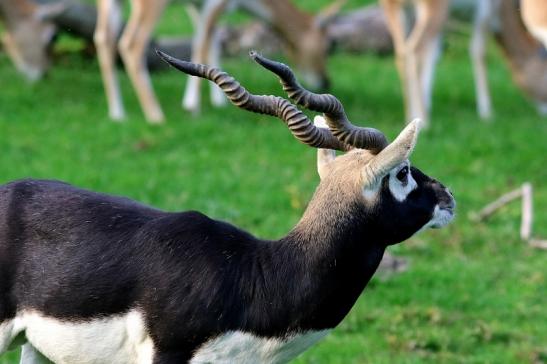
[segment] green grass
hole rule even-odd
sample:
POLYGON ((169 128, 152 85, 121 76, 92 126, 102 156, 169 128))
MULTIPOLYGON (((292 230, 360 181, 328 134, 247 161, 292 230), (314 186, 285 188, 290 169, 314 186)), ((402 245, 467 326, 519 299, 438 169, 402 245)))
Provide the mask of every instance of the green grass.
MULTIPOLYGON (((518 240, 520 209, 518 203, 505 207, 486 224, 471 223, 466 215, 528 180, 534 185, 535 235, 547 238, 547 120, 539 118, 531 105, 515 87, 497 49, 489 49, 489 72, 496 115, 492 124, 479 121, 475 113, 472 79, 464 37, 452 35, 437 73, 432 126, 421 135, 412 163, 449 185, 458 200, 458 217, 452 225, 442 230, 425 232, 390 250, 412 262, 408 272, 385 279, 374 278, 347 318, 329 337, 295 361, 302 363, 547 363, 547 300, 546 253, 530 248, 518 240)), ((127 196, 169 211, 197 209, 215 218, 227 220, 265 238, 279 238, 298 221, 318 181, 315 169, 315 151, 296 142, 281 122, 269 117, 246 113, 231 106, 218 111, 209 107, 206 99, 201 117, 192 117, 179 108, 185 77, 173 71, 153 75, 153 82, 168 119, 164 126, 147 126, 125 75, 121 77, 129 118, 124 124, 108 121, 97 61, 69 52, 58 56, 49 78, 31 86, 16 74, 5 54, 0 52, 0 183, 27 176, 60 179, 85 188, 127 196)), ((338 55, 328 61, 334 84, 332 92, 342 100, 353 123, 380 128, 392 139, 404 124, 399 84, 391 58, 338 55)), ((225 60, 224 66, 254 93, 281 93, 276 80, 246 59, 225 60)), ((17 353, 8 353, 0 358, 0 364, 16 363, 17 353)))

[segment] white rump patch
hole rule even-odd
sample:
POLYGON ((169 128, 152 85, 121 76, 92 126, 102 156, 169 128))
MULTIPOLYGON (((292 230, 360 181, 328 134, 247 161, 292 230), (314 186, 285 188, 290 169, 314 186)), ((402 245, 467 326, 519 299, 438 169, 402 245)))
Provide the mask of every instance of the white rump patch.
POLYGON ((34 348, 56 364, 124 363, 147 364, 152 363, 154 349, 152 341, 147 332, 141 313, 137 311, 131 311, 123 315, 107 317, 81 322, 66 321, 44 316, 36 311, 25 311, 18 314, 16 318, 7 323, 0 324, 0 344, 0 348, 5 350, 8 337, 10 342, 19 334, 24 332, 28 341, 34 348))
POLYGON ((238 331, 228 333, 210 340, 202 345, 196 352, 191 361, 192 364, 205 363, 219 363, 223 364, 234 363, 243 364, 266 363, 284 363, 289 361, 297 356, 328 334, 331 330, 320 330, 292 336, 283 339, 279 338, 268 338, 258 337, 252 334, 238 331))

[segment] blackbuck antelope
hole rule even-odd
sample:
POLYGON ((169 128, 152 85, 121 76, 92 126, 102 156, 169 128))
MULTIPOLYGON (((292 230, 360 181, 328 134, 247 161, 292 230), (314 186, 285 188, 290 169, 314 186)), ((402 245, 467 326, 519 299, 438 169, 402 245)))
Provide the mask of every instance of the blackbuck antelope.
POLYGON ((5 49, 10 58, 19 72, 26 76, 29 80, 34 81, 42 77, 49 67, 49 60, 48 49, 55 32, 55 26, 47 20, 49 18, 64 10, 64 4, 59 4, 39 5, 30 0, 0 0, 0 18, 4 23, 5 27, 5 31, 2 35, 2 42, 5 49))
POLYGON ((388 245, 399 243, 426 227, 442 227, 453 219, 455 201, 446 187, 410 165, 408 158, 416 143, 420 125, 418 121, 411 122, 390 145, 379 130, 352 126, 341 104, 334 96, 314 94, 300 87, 288 66, 251 54, 256 61, 279 76, 291 99, 310 110, 323 113, 329 129, 316 128, 295 105, 282 97, 251 95, 232 77, 218 69, 182 61, 160 54, 173 66, 191 75, 207 78, 217 84, 234 104, 249 111, 277 116, 284 121, 297 139, 313 147, 348 151, 344 155, 326 160, 321 169, 321 181, 300 222, 284 237, 278 240, 262 240, 228 223, 212 219, 196 211, 169 213, 145 206, 129 199, 83 190, 61 182, 40 180, 20 180, 0 186, 0 353, 16 345, 23 345, 23 363, 38 363, 42 356, 58 364, 89 363, 134 363, 177 364, 188 361, 194 363, 279 363, 288 361, 322 338, 345 317, 374 273, 388 245))
MULTIPOLYGON (((286 45, 287 54, 311 86, 315 88, 326 88, 328 84, 326 65, 328 42, 326 26, 334 13, 340 8, 342 2, 335 2, 317 15, 313 16, 299 9, 288 0, 204 0, 201 12, 194 21, 195 31, 193 39, 192 62, 219 65, 219 46, 215 34, 216 25, 220 17, 227 9, 240 8, 271 25, 286 45)), ((98 18, 95 39, 108 105, 110 117, 115 120, 124 119, 125 113, 115 71, 115 58, 117 46, 146 118, 151 122, 161 122, 164 118, 162 110, 155 96, 145 62, 144 55, 152 32, 169 0, 131 0, 131 11, 128 23, 122 34, 118 45, 117 38, 121 24, 121 13, 119 0, 98 0, 98 18)), ((200 104, 200 81, 194 78, 188 80, 183 99, 183 108, 192 111, 198 111, 200 104)), ((211 90, 211 102, 218 106, 225 104, 225 98, 214 84, 211 90)))

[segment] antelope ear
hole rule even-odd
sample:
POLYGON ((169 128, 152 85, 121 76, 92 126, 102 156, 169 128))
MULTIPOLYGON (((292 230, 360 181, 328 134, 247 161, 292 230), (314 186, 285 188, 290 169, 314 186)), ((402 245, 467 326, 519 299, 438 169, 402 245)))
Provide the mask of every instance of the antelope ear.
MULTIPOLYGON (((330 168, 330 164, 336 157, 336 151, 331 149, 325 149, 319 148, 317 151, 317 170, 321 180, 328 174, 330 168)), ((314 116, 314 124, 316 127, 328 129, 328 126, 323 116, 314 116)))
POLYGON ((345 4, 347 0, 336 0, 321 10, 315 17, 315 25, 321 29, 325 29, 340 11, 345 4))
POLYGON ((403 162, 408 159, 416 144, 418 135, 422 125, 421 119, 415 119, 407 125, 393 142, 391 143, 371 160, 365 167, 363 171, 363 177, 365 180, 367 185, 374 185, 390 172, 389 171, 403 162))

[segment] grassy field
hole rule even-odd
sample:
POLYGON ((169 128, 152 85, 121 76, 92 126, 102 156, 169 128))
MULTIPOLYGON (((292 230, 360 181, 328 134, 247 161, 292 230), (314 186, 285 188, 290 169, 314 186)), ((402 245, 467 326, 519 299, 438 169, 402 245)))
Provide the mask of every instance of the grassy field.
MULTIPOLYGON (((422 134, 412 160, 415 165, 449 185, 458 201, 458 217, 452 225, 442 230, 425 232, 389 250, 410 260, 411 266, 406 273, 381 279, 375 277, 345 321, 322 342, 300 357, 296 363, 547 363, 547 252, 531 249, 518 239, 520 208, 517 203, 505 207, 486 224, 470 223, 467 213, 477 209, 528 180, 534 185, 535 235, 547 238, 547 121, 537 116, 533 107, 514 86, 499 52, 493 47, 489 50, 490 78, 496 115, 492 123, 483 123, 476 117, 470 66, 467 57, 465 35, 450 35, 437 73, 432 126, 422 134)), ((147 126, 125 76, 121 76, 129 118, 125 123, 112 123, 108 118, 97 61, 62 49, 48 78, 31 86, 17 75, 4 53, 0 53, 0 183, 23 177, 54 178, 94 190, 122 195, 171 211, 195 209, 219 219, 230 221, 264 238, 280 237, 298 221, 318 181, 315 169, 315 151, 296 142, 280 121, 269 117, 250 114, 232 107, 216 110, 205 104, 201 117, 190 116, 179 108, 185 77, 172 71, 153 75, 153 82, 168 119, 164 126, 147 126)), ((404 124, 399 84, 391 58, 357 55, 336 55, 328 61, 334 83, 332 92, 342 100, 353 123, 374 126, 393 138, 404 124)), ((224 66, 254 93, 281 93, 276 80, 246 59, 225 60, 224 66)), ((0 357, 0 364, 17 363, 17 352, 0 357)), ((168 32, 174 27, 169 24, 161 26, 168 32)))

